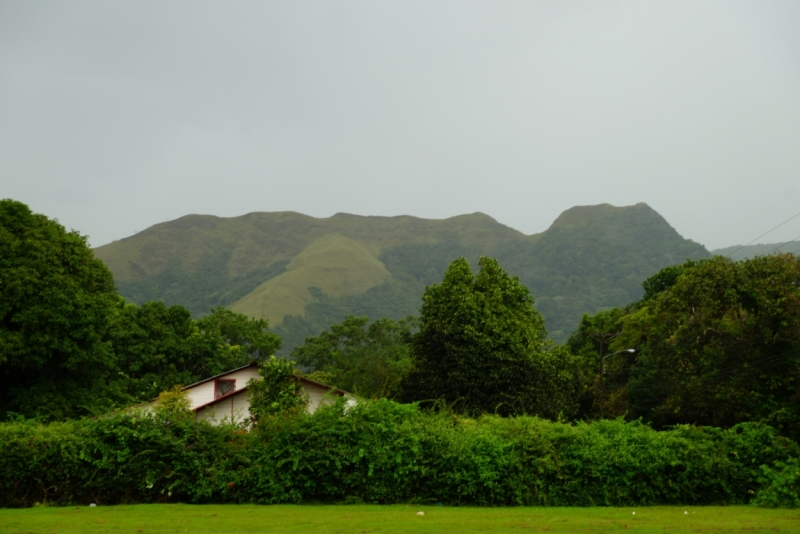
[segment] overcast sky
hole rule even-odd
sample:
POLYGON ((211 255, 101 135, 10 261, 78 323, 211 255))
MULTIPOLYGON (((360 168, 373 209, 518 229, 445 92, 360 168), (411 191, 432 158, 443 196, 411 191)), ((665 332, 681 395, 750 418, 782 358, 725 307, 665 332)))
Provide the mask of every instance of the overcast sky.
MULTIPOLYGON (((340 211, 365 215, 412 215, 437 219, 479 210, 527 234, 544 231, 560 212, 575 205, 648 203, 684 236, 712 248, 745 243, 800 211, 800 1, 734 1, 446 2, 442 1, 282 2, 44 2, 1 0, 0 5, 0 198, 15 198, 87 235, 94 247, 189 213, 235 216, 254 211, 296 211, 323 218, 340 211)), ((800 237, 800 216, 759 241, 774 242, 800 237)))

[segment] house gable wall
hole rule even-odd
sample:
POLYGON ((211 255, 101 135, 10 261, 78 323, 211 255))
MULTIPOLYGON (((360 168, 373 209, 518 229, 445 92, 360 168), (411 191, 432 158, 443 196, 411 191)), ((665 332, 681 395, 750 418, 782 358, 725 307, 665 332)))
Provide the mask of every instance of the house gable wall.
MULTIPOLYGON (((215 399, 215 380, 209 380, 187 389, 187 397, 189 398, 191 409, 195 409, 211 402, 215 399)), ((257 367, 250 366, 220 377, 219 380, 235 380, 235 391, 239 391, 246 387, 249 380, 253 378, 260 378, 257 367)))

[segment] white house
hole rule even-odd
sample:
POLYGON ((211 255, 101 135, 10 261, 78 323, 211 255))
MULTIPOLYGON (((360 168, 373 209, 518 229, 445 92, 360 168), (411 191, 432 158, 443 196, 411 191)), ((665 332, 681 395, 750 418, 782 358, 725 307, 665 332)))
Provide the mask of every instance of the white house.
MULTIPOLYGON (((182 389, 187 392, 191 410, 195 413, 196 420, 206 420, 213 424, 218 424, 224 420, 242 422, 250 417, 249 400, 247 393, 247 384, 252 379, 261 380, 262 378, 258 372, 258 364, 254 362, 250 364, 189 385, 182 389)), ((311 414, 319 407, 321 403, 332 396, 346 397, 355 402, 353 395, 346 392, 304 377, 295 377, 302 387, 309 400, 307 409, 311 414)))

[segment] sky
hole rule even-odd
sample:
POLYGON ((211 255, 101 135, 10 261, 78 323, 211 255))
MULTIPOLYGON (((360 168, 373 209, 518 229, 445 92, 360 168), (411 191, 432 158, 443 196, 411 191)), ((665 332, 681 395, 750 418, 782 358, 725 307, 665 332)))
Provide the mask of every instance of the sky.
MULTIPOLYGON (((255 211, 295 211, 321 218, 343 213, 441 218, 479 211, 527 234, 544 231, 561 212, 575 205, 648 203, 683 236, 713 248, 747 243, 800 211, 800 1, 599 1, 581 2, 487 1, 235 2, 172 1, 58 2, 3 0, 0 4, 0 198, 13 198, 85 235, 95 247, 190 213, 236 216, 255 211)), ((778 242, 800 237, 799 216, 757 242, 778 242)))

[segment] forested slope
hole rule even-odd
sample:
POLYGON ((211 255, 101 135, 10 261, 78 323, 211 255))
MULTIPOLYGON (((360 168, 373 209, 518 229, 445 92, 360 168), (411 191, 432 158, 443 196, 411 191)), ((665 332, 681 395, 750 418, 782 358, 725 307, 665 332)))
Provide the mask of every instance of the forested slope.
POLYGON ((662 217, 645 204, 616 208, 607 204, 567 209, 546 232, 528 237, 479 212, 436 221, 410 217, 368 217, 340 214, 322 220, 293 212, 255 213, 233 218, 192 215, 154 226, 133 236, 95 249, 95 253, 111 268, 121 294, 137 303, 152 300, 183 304, 200 317, 216 306, 225 306, 248 315, 267 318, 284 340, 284 352, 349 314, 397 318, 417 312, 424 287, 439 280, 450 261, 462 255, 474 264, 481 255, 495 256, 506 269, 531 289, 552 337, 563 340, 578 323, 582 314, 629 303, 642 297, 641 282, 665 266, 711 255, 700 245, 682 238, 662 217))

